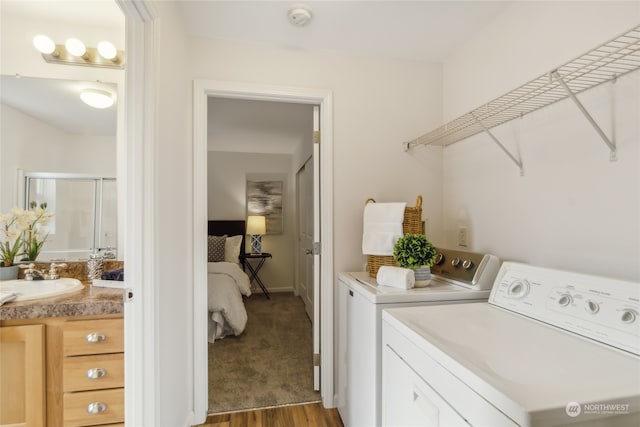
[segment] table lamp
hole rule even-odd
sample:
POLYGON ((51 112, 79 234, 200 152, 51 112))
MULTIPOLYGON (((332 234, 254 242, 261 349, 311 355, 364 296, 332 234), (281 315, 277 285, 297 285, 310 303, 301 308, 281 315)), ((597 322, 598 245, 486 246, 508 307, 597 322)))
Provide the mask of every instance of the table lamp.
POLYGON ((250 235, 251 253, 254 254, 261 254, 261 236, 266 234, 266 216, 254 216, 250 215, 247 219, 247 228, 246 232, 250 235))

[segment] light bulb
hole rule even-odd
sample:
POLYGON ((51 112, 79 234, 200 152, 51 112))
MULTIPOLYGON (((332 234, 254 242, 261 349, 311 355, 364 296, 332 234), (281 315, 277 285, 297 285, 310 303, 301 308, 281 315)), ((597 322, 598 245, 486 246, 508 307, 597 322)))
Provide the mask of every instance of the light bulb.
POLYGON ((80 96, 81 100, 91 107, 101 109, 108 108, 112 106, 115 102, 115 98, 113 94, 107 91, 98 89, 86 89, 81 92, 80 96))
POLYGON ((79 57, 81 57, 86 53, 86 48, 83 42, 78 39, 74 38, 70 38, 66 40, 65 45, 66 50, 72 55, 79 57))
POLYGON ((103 58, 112 60, 113 59, 117 56, 117 50, 115 46, 111 43, 107 41, 102 41, 97 44, 97 49, 99 53, 103 58))
POLYGON ((52 39, 45 35, 36 35, 33 40, 34 47, 40 52, 44 54, 52 54, 55 50, 56 46, 52 39))

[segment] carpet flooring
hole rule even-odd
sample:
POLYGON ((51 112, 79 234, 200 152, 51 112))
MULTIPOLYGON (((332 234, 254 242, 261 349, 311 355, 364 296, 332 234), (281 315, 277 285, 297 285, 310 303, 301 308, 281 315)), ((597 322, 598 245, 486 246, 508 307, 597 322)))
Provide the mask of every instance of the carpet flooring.
POLYGON ((302 300, 291 293, 274 293, 269 301, 260 293, 254 293, 251 297, 244 299, 249 319, 245 331, 238 337, 230 336, 209 345, 209 414, 306 402, 320 402, 320 393, 313 390, 312 343, 312 332, 311 323, 305 312, 302 300))

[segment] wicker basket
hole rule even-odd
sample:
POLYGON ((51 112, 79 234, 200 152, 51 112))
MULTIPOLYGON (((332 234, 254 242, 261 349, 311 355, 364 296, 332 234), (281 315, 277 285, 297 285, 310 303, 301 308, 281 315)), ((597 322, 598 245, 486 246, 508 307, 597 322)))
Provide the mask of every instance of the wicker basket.
MULTIPOLYGON (((406 207, 404 212, 403 229, 403 234, 423 234, 422 211, 422 196, 418 195, 416 201, 416 207, 406 207)), ((395 266, 397 265, 392 256, 367 255, 367 269, 371 277, 376 277, 380 267, 384 265, 391 266, 395 266)), ((375 199, 368 199, 366 203, 375 202, 375 199)))

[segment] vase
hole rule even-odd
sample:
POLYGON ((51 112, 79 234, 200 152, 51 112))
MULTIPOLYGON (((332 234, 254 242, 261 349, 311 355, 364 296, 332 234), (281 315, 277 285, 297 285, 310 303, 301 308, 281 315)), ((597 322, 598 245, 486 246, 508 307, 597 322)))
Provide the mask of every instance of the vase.
POLYGON ((431 282, 431 274, 429 266, 423 266, 418 268, 414 269, 415 281, 415 287, 424 287, 428 286, 431 282))
POLYGON ((17 279, 19 270, 19 266, 17 265, 11 265, 13 266, 5 267, 0 267, 0 281, 9 280, 13 280, 17 279))

